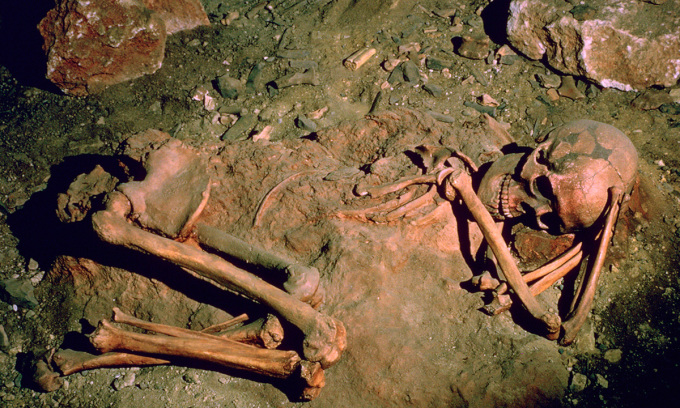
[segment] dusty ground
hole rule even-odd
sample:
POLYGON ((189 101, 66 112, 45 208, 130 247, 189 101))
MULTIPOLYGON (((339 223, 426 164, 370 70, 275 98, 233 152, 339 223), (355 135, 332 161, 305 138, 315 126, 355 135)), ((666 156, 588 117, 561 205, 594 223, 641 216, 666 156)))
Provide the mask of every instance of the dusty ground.
MULTIPOLYGON (((111 88, 99 95, 81 99, 63 96, 40 79, 42 67, 32 29, 52 2, 30 8, 2 6, 2 34, 17 34, 27 42, 24 48, 3 40, 0 92, 0 143, 4 153, 0 159, 1 236, 0 279, 29 279, 36 288, 38 307, 0 304, 1 344, 0 398, 3 406, 127 407, 152 401, 163 406, 528 406, 634 406, 659 404, 670 398, 678 370, 678 278, 680 117, 655 110, 643 111, 630 107, 637 94, 587 87, 587 99, 547 102, 546 90, 535 83, 535 74, 547 72, 542 64, 519 58, 512 66, 469 60, 454 55, 450 21, 425 12, 437 8, 456 7, 467 31, 499 26, 501 16, 474 14, 487 1, 422 1, 418 7, 404 1, 278 1, 276 24, 266 11, 225 26, 219 22, 229 11, 238 10, 243 17, 258 1, 203 1, 214 25, 170 37, 163 67, 153 75, 111 88), (399 43, 420 42, 429 55, 451 62, 450 75, 420 67, 424 82, 440 86, 445 92, 439 98, 406 83, 383 90, 381 110, 404 108, 448 114, 455 122, 433 124, 433 128, 453 134, 474 127, 480 113, 463 105, 485 92, 506 105, 496 114, 520 145, 532 146, 542 130, 578 117, 608 122, 628 134, 638 150, 644 198, 638 213, 628 213, 619 228, 628 238, 619 240, 602 276, 591 319, 574 347, 561 347, 527 331, 524 317, 517 311, 492 318, 481 313, 482 297, 460 285, 475 272, 469 269, 448 237, 457 230, 444 220, 425 229, 403 224, 377 226, 322 217, 310 223, 308 216, 349 200, 352 179, 310 188, 312 178, 293 184, 277 209, 282 216, 268 221, 267 228, 250 229, 254 203, 296 164, 324 169, 368 164, 336 157, 333 161, 295 125, 298 115, 329 107, 318 123, 319 129, 362 120, 389 74, 377 62, 396 54, 399 43), (139 312, 157 321, 198 326, 253 307, 186 281, 163 266, 129 254, 123 259, 92 241, 86 225, 61 225, 54 216, 56 193, 63 192, 76 175, 109 158, 127 136, 154 127, 196 146, 215 146, 226 127, 212 122, 216 114, 191 98, 194 89, 226 74, 243 81, 257 62, 265 62, 254 92, 232 100, 215 96, 222 113, 235 107, 259 114, 257 131, 273 126, 270 143, 245 141, 229 144, 222 152, 223 191, 244 191, 230 202, 226 193, 209 215, 218 226, 319 267, 330 297, 324 311, 346 322, 349 346, 342 361, 327 371, 327 385, 319 399, 307 404, 290 401, 287 383, 271 382, 237 373, 178 366, 137 369, 98 370, 68 377, 68 386, 50 394, 32 389, 27 369, 34 357, 62 343, 67 332, 86 330, 120 301, 131 305, 138 293, 152 293, 160 299, 179 302, 172 322, 150 298, 137 298, 139 312), (301 85, 272 92, 265 84, 291 71, 288 59, 276 58, 279 41, 284 49, 304 49, 319 66, 319 86, 301 85), (81 260, 81 270, 101 271, 130 280, 129 288, 101 287, 84 280, 63 278, 68 259, 94 259, 108 267, 101 269, 81 260), (379 55, 356 72, 342 66, 342 59, 370 43, 379 55), (27 16, 26 22, 7 21, 6 10, 27 16)), ((541 301, 554 306, 560 291, 552 288, 541 301)))

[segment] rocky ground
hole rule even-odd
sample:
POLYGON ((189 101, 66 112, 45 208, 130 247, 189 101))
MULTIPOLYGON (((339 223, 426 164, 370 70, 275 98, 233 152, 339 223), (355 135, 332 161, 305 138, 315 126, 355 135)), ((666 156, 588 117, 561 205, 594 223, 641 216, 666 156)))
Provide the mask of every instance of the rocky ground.
MULTIPOLYGON (((680 113, 672 103, 667 109, 641 109, 637 93, 604 89, 579 81, 562 95, 584 94, 577 99, 554 94, 549 85, 562 79, 539 62, 497 52, 504 43, 494 36, 489 59, 467 59, 455 53, 453 37, 503 23, 481 12, 488 2, 475 0, 441 1, 277 1, 273 12, 256 8, 258 1, 203 0, 212 25, 169 36, 163 68, 152 74, 81 99, 62 95, 40 77, 45 64, 31 52, 5 42, 0 69, 0 246, 0 275, 4 289, 0 312, 0 402, 7 407, 40 406, 60 407, 139 406, 149 401, 165 406, 529 406, 628 407, 665 403, 672 395, 678 373, 679 288, 677 247, 680 236, 680 113), (328 221, 307 225, 279 238, 271 228, 251 232, 244 218, 273 181, 257 172, 286 171, 299 158, 326 157, 309 145, 315 134, 340 127, 348 133, 370 111, 380 91, 375 111, 408 109, 434 113, 428 129, 449 134, 471 131, 479 121, 480 109, 493 113, 520 145, 533 146, 546 129, 579 117, 611 123, 631 138, 639 154, 641 204, 626 214, 617 231, 622 233, 603 272, 590 320, 574 346, 562 347, 524 329, 521 312, 492 317, 481 314, 482 296, 460 286, 472 274, 445 236, 450 232, 445 222, 426 229, 403 225, 377 226, 328 221), (84 226, 64 228, 55 218, 56 194, 64 191, 77 174, 115 154, 124 138, 150 128, 160 129, 194 147, 223 145, 233 177, 222 184, 227 191, 244 191, 226 216, 213 218, 220 227, 291 253, 322 270, 329 297, 325 311, 346 322, 350 344, 341 362, 327 371, 327 385, 318 399, 308 403, 291 401, 286 385, 237 373, 183 366, 97 370, 67 377, 66 385, 53 393, 38 392, 29 379, 33 358, 62 343, 67 332, 80 331, 107 316, 117 293, 110 288, 87 292, 88 280, 63 279, 65 260, 95 257, 84 226), (379 63, 399 57, 399 47, 409 47, 419 73, 410 81, 403 74, 398 81, 379 63), (270 82, 311 64, 319 66, 312 84, 274 87, 270 82), (252 138, 219 141, 237 117, 253 117, 252 138), (374 47, 378 54, 354 72, 343 66, 343 60, 364 47, 374 47), (226 91, 225 74, 244 85, 256 66, 261 70, 234 100, 226 91), (479 101, 485 93, 500 104, 492 110, 479 101), (456 9, 455 17, 441 17, 432 10, 456 9), (283 151, 291 160, 270 161, 283 151)), ((52 4, 46 1, 42 8, 2 7, 2 33, 12 30, 39 48, 32 28, 52 4), (25 13, 29 18, 20 24, 9 21, 6 12, 25 13)), ((195 287, 174 319, 210 320, 239 312, 213 299, 207 301, 195 287)), ((129 258, 126 268, 142 275, 133 281, 164 299, 178 297, 186 287, 144 270, 138 258, 129 258)), ((280 209, 289 232, 301 213, 298 198, 310 197, 311 202, 333 203, 331 192, 318 187, 315 197, 303 182, 290 191, 291 202, 280 209)), ((163 307, 145 298, 137 298, 148 318, 168 322, 163 307)), ((560 292, 552 288, 541 301, 555 305, 560 292)), ((143 290, 128 292, 121 295, 129 303, 143 290)))

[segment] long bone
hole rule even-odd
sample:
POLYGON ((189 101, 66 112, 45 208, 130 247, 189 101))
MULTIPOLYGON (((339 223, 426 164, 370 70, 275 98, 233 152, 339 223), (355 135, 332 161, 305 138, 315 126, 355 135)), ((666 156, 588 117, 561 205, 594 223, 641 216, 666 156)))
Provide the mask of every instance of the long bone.
POLYGON ((288 351, 264 349, 235 342, 229 342, 223 339, 177 337, 136 333, 116 328, 104 319, 89 339, 92 345, 100 351, 104 353, 115 351, 150 354, 156 356, 170 356, 202 361, 274 377, 285 378, 289 377, 299 365, 301 359, 295 351, 288 351))
POLYGON ((297 263, 253 245, 213 227, 203 223, 196 223, 195 228, 195 235, 200 244, 207 246, 246 263, 270 270, 277 270, 289 278, 282 284, 286 291, 298 299, 317 307, 323 302, 323 289, 319 286, 320 276, 318 269, 297 263))
POLYGON ((103 241, 155 256, 195 272, 210 282, 227 287, 247 297, 270 307, 279 315, 301 330, 305 337, 303 348, 303 352, 306 359, 320 363, 324 369, 337 362, 346 346, 346 336, 344 327, 340 321, 320 313, 307 304, 302 302, 280 289, 239 268, 219 257, 196 248, 147 232, 128 223, 127 216, 131 212, 130 203, 122 193, 114 192, 109 195, 106 209, 92 215, 93 229, 103 241))
POLYGON ((580 329, 585 322, 591 309, 600 273, 605 260, 606 255, 624 195, 623 191, 618 188, 614 187, 609 189, 610 200, 610 204, 606 219, 603 228, 598 250, 590 272, 586 280, 581 280, 583 286, 580 285, 574 298, 571 312, 567 320, 561 324, 563 333, 561 341, 562 345, 569 345, 574 341, 577 334, 580 329))
MULTIPOLYGON (((543 327, 548 338, 553 339, 559 335, 560 325, 559 315, 548 313, 540 304, 531 293, 528 286, 524 281, 518 268, 504 240, 493 219, 473 189, 471 177, 464 171, 459 168, 448 168, 440 172, 438 179, 447 182, 461 198, 479 226, 501 269, 508 283, 527 310, 543 327)), ((456 197, 446 197, 452 199, 456 197)))

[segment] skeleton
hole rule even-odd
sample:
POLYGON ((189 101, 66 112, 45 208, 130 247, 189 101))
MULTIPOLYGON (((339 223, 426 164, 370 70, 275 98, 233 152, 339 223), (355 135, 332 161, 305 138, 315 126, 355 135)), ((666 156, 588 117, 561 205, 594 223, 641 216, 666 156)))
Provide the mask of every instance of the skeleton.
MULTIPOLYGON (((445 150, 420 147, 420 152, 425 164, 426 174, 407 178, 393 183, 368 188, 357 186, 357 194, 377 197, 396 192, 415 184, 431 184, 429 191, 414 200, 409 192, 384 204, 364 210, 343 212, 341 216, 381 222, 390 222, 415 213, 430 203, 438 192, 450 201, 461 199, 480 228, 502 273, 496 279, 487 274, 473 278, 473 283, 483 290, 494 290, 494 302, 486 308, 492 315, 507 310, 511 303, 507 292, 508 286, 540 326, 540 330, 550 339, 557 339, 562 331, 562 344, 570 344, 585 321, 592 306, 596 286, 621 205, 632 189, 636 176, 637 154, 630 140, 621 132, 612 126, 589 120, 578 120, 553 129, 545 141, 530 153, 508 154, 495 161, 484 174, 476 193, 469 172, 476 176, 477 168, 463 155, 445 150), (535 297, 575 268, 584 256, 581 242, 542 267, 525 275, 521 275, 495 221, 522 220, 553 233, 573 233, 586 230, 599 229, 599 245, 587 277, 582 280, 572 303, 570 313, 563 323, 557 314, 548 313, 535 297)), ((419 223, 448 204, 442 202, 431 213, 414 221, 419 223)))
MULTIPOLYGON (((419 215, 413 223, 426 225, 461 199, 479 226, 502 273, 495 277, 479 276, 480 287, 496 292, 496 304, 489 305, 490 312, 497 313, 509 307, 508 287, 536 320, 547 337, 556 338, 563 329, 563 342, 570 343, 590 310, 598 277, 623 197, 630 191, 635 175, 637 155, 630 142, 622 133, 610 126, 590 121, 578 121, 554 129, 547 140, 531 153, 502 156, 487 169, 476 192, 472 180, 482 175, 473 162, 463 154, 444 148, 424 147, 417 149, 426 172, 390 184, 370 187, 359 184, 354 189, 358 195, 378 198, 409 190, 395 199, 367 209, 339 211, 336 216, 375 222, 390 222, 419 215), (589 275, 574 302, 573 315, 564 322, 538 302, 536 296, 579 264, 584 255, 581 242, 543 267, 522 276, 495 221, 533 218, 534 225, 555 232, 572 232, 584 229, 600 229, 600 245, 589 275), (415 184, 429 185, 428 193, 416 199, 411 187, 415 184), (432 212, 423 211, 436 203, 432 212)), ((134 325, 159 333, 143 339, 103 321, 91 341, 104 354, 87 356, 57 352, 48 363, 59 368, 63 375, 83 369, 111 366, 169 364, 176 358, 188 358, 235 367, 277 377, 290 377, 294 371, 303 379, 303 398, 313 399, 324 385, 323 371, 337 362, 346 346, 345 331, 341 322, 316 310, 323 298, 318 271, 251 245, 201 222, 200 216, 210 195, 211 182, 203 158, 177 140, 167 139, 144 159, 146 179, 123 184, 107 195, 106 208, 92 215, 93 229, 103 241, 164 259, 221 288, 230 289, 270 308, 275 314, 298 328, 305 338, 300 356, 294 352, 269 353, 265 361, 255 365, 255 355, 239 346, 221 351, 219 359, 192 350, 216 339, 205 340, 185 331, 171 340, 161 336, 163 332, 135 321, 134 325), (245 263, 276 271, 288 278, 281 289, 232 264, 226 258, 236 258, 245 263)), ((254 227, 261 223, 261 215, 275 195, 278 185, 263 198, 255 216, 254 227)), ((307 170, 286 177, 281 183, 303 175, 317 174, 318 170, 307 170)), ((131 320, 114 317, 114 322, 130 324, 131 320)))

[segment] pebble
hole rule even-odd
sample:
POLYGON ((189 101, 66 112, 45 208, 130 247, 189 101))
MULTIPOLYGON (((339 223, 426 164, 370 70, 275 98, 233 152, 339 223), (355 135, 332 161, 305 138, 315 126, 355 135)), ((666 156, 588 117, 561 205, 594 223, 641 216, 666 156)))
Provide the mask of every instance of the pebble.
POLYGON ((459 44, 456 48, 456 53, 459 55, 470 59, 481 60, 485 59, 489 55, 490 49, 490 38, 485 35, 464 35, 455 41, 459 44))
POLYGON ((572 376, 570 386, 571 391, 576 392, 580 392, 584 390, 586 388, 588 380, 586 375, 579 373, 574 373, 572 376))
POLYGON ((604 354, 604 359, 610 363, 617 363, 621 361, 622 357, 622 350, 618 349, 609 349, 611 350, 607 350, 604 354))
POLYGON ((603 388, 608 388, 608 381, 605 377, 600 374, 596 374, 596 380, 598 385, 603 388))
POLYGON ((38 263, 35 259, 31 258, 28 263, 28 270, 31 271, 35 271, 39 268, 39 264, 38 263))
POLYGON ((443 93, 443 89, 440 87, 436 85, 432 84, 424 84, 422 88, 436 98, 442 97, 443 93))
POLYGON ((317 124, 313 121, 312 120, 307 118, 306 116, 301 114, 296 119, 295 123, 297 127, 303 130, 310 132, 315 132, 317 129, 317 124))
POLYGON ((420 79, 420 73, 417 65, 413 61, 409 60, 401 63, 404 80, 412 84, 418 83, 420 79))
POLYGON ((426 68, 435 71, 440 71, 444 69, 445 68, 449 68, 453 65, 450 61, 446 61, 436 58, 432 57, 428 57, 425 62, 426 64, 426 68))
POLYGON ((127 372, 124 376, 116 378, 112 383, 112 387, 117 391, 121 390, 121 389, 133 386, 135 382, 136 376, 135 372, 127 372))
POLYGON ((562 80, 560 76, 552 74, 542 74, 540 73, 535 75, 538 82, 542 87, 550 89, 554 88, 558 88, 560 85, 562 80))
POLYGON ((234 78, 232 78, 228 75, 223 75, 216 78, 217 89, 221 96, 225 98, 232 99, 238 99, 239 91, 242 87, 241 82, 234 78))

